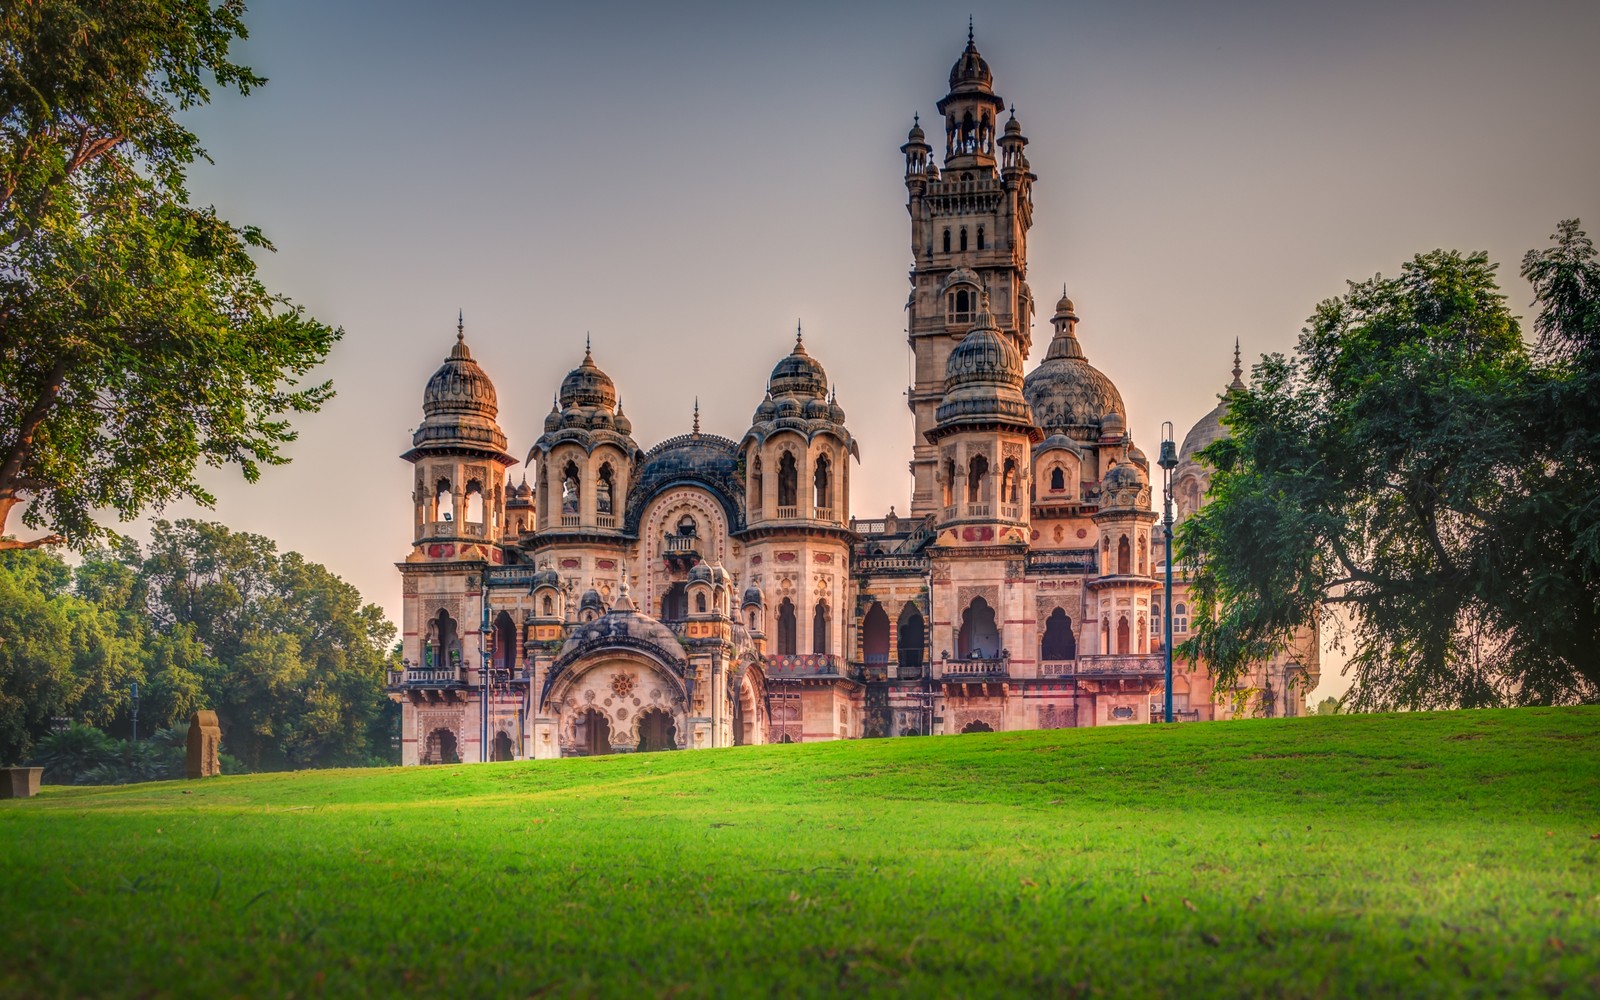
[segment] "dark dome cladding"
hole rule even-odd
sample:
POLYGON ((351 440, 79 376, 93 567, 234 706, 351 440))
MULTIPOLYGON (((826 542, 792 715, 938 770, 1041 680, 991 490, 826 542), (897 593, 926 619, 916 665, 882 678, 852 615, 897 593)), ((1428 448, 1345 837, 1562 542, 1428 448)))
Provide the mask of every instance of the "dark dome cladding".
POLYGON ((975 47, 972 35, 969 29, 969 38, 966 48, 951 69, 949 77, 949 85, 952 92, 961 89, 963 85, 979 87, 986 90, 992 88, 993 74, 988 64, 975 47))
POLYGON ((1031 424, 1029 409, 1021 393, 1023 360, 1020 352, 1010 340, 1001 334, 985 303, 974 328, 954 349, 947 360, 945 386, 945 399, 936 412, 938 424, 999 418, 1031 424))
POLYGON ((780 360, 773 370, 769 379, 769 389, 773 396, 792 395, 821 397, 826 395, 828 385, 826 373, 822 365, 808 354, 798 336, 796 343, 790 355, 780 360))
POLYGON ((444 363, 430 378, 425 389, 423 405, 425 418, 413 435, 413 446, 464 447, 505 451, 507 438, 497 425, 497 396, 492 382, 472 358, 464 340, 464 334, 458 330, 457 341, 444 363))
POLYGON ((1064 295, 1059 301, 1052 322, 1057 328, 1044 361, 1025 378, 1023 391, 1036 423, 1048 433, 1064 432, 1097 437, 1103 417, 1113 412, 1126 419, 1126 409, 1119 391, 1111 380, 1088 362, 1075 333, 1077 318, 1072 301, 1064 295))

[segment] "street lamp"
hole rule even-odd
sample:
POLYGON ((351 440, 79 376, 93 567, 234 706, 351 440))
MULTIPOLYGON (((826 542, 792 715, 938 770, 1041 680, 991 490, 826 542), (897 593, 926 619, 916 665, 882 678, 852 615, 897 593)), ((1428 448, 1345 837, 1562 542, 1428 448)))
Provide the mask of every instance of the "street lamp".
POLYGON ((131 698, 131 743, 137 744, 137 726, 139 699, 139 687, 137 682, 132 682, 130 686, 131 698))
POLYGON ((1163 471, 1163 526, 1165 546, 1164 621, 1164 639, 1163 643, 1165 690, 1164 697, 1164 722, 1173 722, 1173 679, 1172 656, 1173 604, 1173 573, 1172 546, 1174 517, 1171 473, 1178 463, 1176 446, 1173 437, 1173 423, 1167 421, 1162 423, 1162 436, 1158 463, 1163 471))

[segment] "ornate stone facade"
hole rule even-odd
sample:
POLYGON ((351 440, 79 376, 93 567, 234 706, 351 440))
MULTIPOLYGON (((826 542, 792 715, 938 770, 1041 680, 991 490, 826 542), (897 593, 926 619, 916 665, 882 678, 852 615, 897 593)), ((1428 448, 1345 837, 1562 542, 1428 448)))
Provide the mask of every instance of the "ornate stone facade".
MULTIPOLYGON (((402 571, 404 669, 390 677, 389 695, 403 704, 403 762, 439 763, 846 738, 1148 722, 1162 692, 1162 532, 1153 508, 1149 462, 1130 436, 1119 390, 1087 361, 1072 300, 1057 302, 1046 359, 1024 377, 1035 305, 1026 278, 1026 236, 1032 224, 1032 173, 1020 124, 994 91, 992 73, 969 36, 938 107, 947 130, 942 169, 918 123, 903 146, 913 251, 909 330, 914 359, 911 515, 861 519, 850 515, 850 465, 860 454, 823 368, 800 337, 772 370, 747 430, 737 442, 699 429, 641 449, 612 382, 589 351, 565 377, 515 484, 492 381, 471 358, 463 332, 424 392, 424 419, 404 457, 414 465, 414 541, 402 571)), ((1314 634, 1236 691, 1215 692, 1204 666, 1176 671, 1174 696, 1181 720, 1290 712, 1319 677, 1314 634)), ((1175 485, 1181 517, 1202 504, 1209 478, 1194 453, 1221 433, 1222 402, 1186 439, 1175 485)), ((1178 639, 1186 632, 1187 592, 1179 585, 1172 603, 1178 639)))

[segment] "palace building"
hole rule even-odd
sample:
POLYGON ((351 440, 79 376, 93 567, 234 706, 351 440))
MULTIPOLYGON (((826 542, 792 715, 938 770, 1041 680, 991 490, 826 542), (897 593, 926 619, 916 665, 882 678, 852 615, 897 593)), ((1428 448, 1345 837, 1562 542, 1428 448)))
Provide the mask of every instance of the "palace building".
MULTIPOLYGON (((414 466, 414 544, 403 563, 403 669, 391 673, 388 694, 403 706, 403 763, 497 760, 868 737, 1146 723, 1161 716, 1164 536, 1152 503, 1151 463, 1131 439, 1119 389, 1087 360, 1072 300, 1056 302, 1044 361, 1025 375, 1035 306, 1025 263, 1035 181, 1022 132, 970 35, 937 108, 945 123, 942 157, 915 123, 902 147, 914 259, 908 311, 915 375, 908 402, 915 416, 909 512, 869 518, 851 514, 850 471, 860 452, 822 366, 799 336, 760 389, 749 429, 737 441, 699 430, 640 447, 613 383, 589 352, 565 377, 517 482, 491 379, 472 358, 463 331, 424 391, 424 418, 403 458, 414 466)), ((1295 713, 1320 676, 1316 635, 1307 635, 1236 688, 1216 690, 1203 663, 1174 666, 1174 708, 1179 721, 1295 713)), ((1195 453, 1221 436, 1228 391, 1242 386, 1236 349, 1233 383, 1184 439, 1172 483, 1180 520, 1204 503, 1209 475, 1195 453)), ((1188 603, 1181 577, 1171 596, 1175 640, 1186 635, 1188 603)))

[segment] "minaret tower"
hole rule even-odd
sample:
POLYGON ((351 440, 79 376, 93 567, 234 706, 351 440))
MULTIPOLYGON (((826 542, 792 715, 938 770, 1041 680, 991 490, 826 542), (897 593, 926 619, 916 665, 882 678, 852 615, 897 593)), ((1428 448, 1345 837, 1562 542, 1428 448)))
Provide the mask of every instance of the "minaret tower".
POLYGON ((996 124, 1007 105, 994 91, 991 69, 975 47, 970 22, 968 42, 949 76, 950 91, 936 106, 945 120, 946 142, 942 174, 918 120, 901 149, 905 156, 913 260, 907 336, 915 357, 914 383, 908 391, 908 404, 915 415, 912 514, 922 515, 939 508, 940 491, 936 479, 937 451, 926 435, 937 426, 949 354, 973 327, 984 294, 997 327, 1025 359, 1031 346, 1032 297, 1026 282, 1026 236, 1032 221, 1031 187, 1034 180, 1024 151, 1027 141, 1013 112, 1001 133, 996 124))

